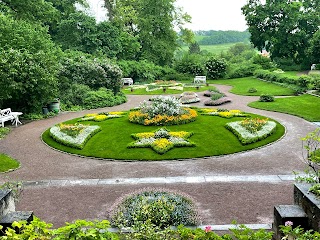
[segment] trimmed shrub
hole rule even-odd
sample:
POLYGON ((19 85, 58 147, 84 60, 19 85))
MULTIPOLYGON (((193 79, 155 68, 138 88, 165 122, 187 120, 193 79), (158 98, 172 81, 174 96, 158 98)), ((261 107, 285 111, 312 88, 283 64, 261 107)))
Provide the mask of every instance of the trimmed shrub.
POLYGON ((248 93, 253 93, 257 92, 257 89, 255 88, 249 88, 248 93))
POLYGON ((260 102, 273 102, 274 100, 274 96, 267 94, 262 94, 259 99, 260 102))
POLYGON ((110 107, 116 105, 122 104, 122 103, 126 102, 126 96, 121 92, 115 95, 113 93, 110 89, 102 88, 101 88, 97 91, 88 91, 83 100, 83 106, 87 109, 93 109, 105 107, 110 107))
POLYGON ((119 203, 114 206, 111 212, 111 224, 119 228, 135 226, 142 222, 148 221, 152 224, 161 228, 162 229, 171 226, 185 225, 192 226, 198 224, 197 216, 198 216, 191 198, 183 194, 178 194, 178 193, 160 189, 161 190, 154 190, 146 190, 128 195, 119 203))
POLYGON ((235 65, 235 67, 231 69, 229 73, 227 74, 227 78, 231 78, 229 79, 235 78, 239 78, 252 76, 256 70, 262 68, 258 65, 254 64, 242 64, 238 65, 235 65))

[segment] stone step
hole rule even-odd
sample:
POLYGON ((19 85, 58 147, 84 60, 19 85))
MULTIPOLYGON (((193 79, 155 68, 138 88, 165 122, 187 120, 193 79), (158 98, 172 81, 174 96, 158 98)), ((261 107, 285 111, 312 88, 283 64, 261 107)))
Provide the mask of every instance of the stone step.
POLYGON ((24 221, 31 222, 33 219, 33 212, 31 211, 17 211, 15 212, 11 212, 1 217, 0 218, 0 226, 1 224, 4 228, 5 229, 9 227, 11 227, 12 223, 16 221, 21 221, 26 220, 24 221))
POLYGON ((14 212, 15 211, 15 207, 14 198, 11 190, 0 190, 0 217, 5 215, 10 212, 14 212))
POLYGON ((297 205, 279 205, 274 207, 274 218, 273 227, 274 235, 274 239, 278 240, 282 239, 283 235, 281 234, 279 226, 281 225, 285 225, 285 223, 289 221, 293 223, 293 227, 301 226, 305 229, 309 229, 308 222, 308 218, 302 207, 297 205))

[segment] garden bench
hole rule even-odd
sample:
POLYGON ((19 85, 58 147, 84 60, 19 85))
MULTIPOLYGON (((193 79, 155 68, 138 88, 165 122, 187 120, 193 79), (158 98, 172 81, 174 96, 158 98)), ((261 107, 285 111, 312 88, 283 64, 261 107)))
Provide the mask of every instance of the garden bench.
POLYGON ((195 76, 194 80, 194 84, 195 83, 201 84, 200 83, 206 84, 206 76, 195 76))
POLYGON ((12 115, 11 114, 11 109, 9 108, 5 108, 7 109, 0 110, 0 118, 1 126, 4 127, 4 123, 7 121, 12 121, 14 120, 14 116, 12 115))
POLYGON ((128 85, 133 85, 133 79, 131 78, 122 78, 123 85, 127 84, 128 85))
POLYGON ((20 125, 21 123, 19 120, 19 115, 22 115, 22 112, 13 112, 12 113, 11 108, 8 108, 0 110, 0 118, 1 126, 4 127, 4 123, 7 121, 11 121, 15 126, 17 126, 19 122, 20 125))

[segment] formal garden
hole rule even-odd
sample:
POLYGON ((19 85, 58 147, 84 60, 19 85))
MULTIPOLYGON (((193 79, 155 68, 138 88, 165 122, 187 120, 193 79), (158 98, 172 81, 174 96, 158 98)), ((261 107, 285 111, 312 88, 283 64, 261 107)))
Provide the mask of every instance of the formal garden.
POLYGON ((200 239, 236 239, 271 240, 272 236, 277 239, 320 239, 319 229, 320 215, 319 204, 320 182, 320 127, 320 32, 319 5, 317 0, 280 2, 267 0, 265 5, 257 0, 250 1, 241 8, 248 27, 246 31, 192 31, 185 27, 192 17, 176 6, 176 0, 153 1, 147 0, 123 1, 103 0, 104 7, 108 13, 107 19, 99 22, 89 12, 87 0, 58 1, 50 0, 23 1, 19 0, 0 1, 0 187, 1 191, 0 239, 155 239, 200 239), (215 224, 229 224, 233 219, 245 223, 258 224, 275 223, 273 230, 269 225, 256 231, 234 221, 227 233, 214 231, 215 224), (275 208, 282 221, 273 220, 272 211, 275 205, 285 204, 288 209, 293 200, 293 208, 301 214, 301 223, 294 216, 282 217, 281 208, 275 208), (20 218, 8 217, 15 213, 14 204, 19 209, 32 208, 36 216, 20 213, 20 218), (24 217, 33 216, 23 221, 13 221, 24 217), (294 180, 303 184, 293 186, 294 180))

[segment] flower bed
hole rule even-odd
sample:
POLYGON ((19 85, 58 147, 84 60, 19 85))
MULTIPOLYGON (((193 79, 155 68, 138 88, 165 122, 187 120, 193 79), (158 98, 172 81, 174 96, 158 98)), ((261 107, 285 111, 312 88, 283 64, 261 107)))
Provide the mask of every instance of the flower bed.
POLYGON ((142 222, 148 222, 162 229, 171 226, 185 225, 190 226, 194 226, 198 224, 198 214, 190 197, 186 195, 162 189, 146 189, 128 195, 119 199, 111 209, 111 224, 116 227, 121 228, 134 226, 142 222))
POLYGON ((212 99, 208 100, 207 99, 204 103, 205 106, 216 106, 221 105, 226 103, 231 102, 231 99, 227 97, 222 97, 216 100, 212 100, 212 99))
POLYGON ((125 112, 108 112, 104 113, 99 113, 87 114, 82 118, 78 120, 79 122, 86 121, 93 121, 100 122, 109 119, 122 117, 125 112))
POLYGON ((248 116, 247 115, 247 114, 239 110, 235 110, 219 109, 202 109, 200 110, 202 115, 206 115, 217 116, 225 118, 242 117, 248 116))
POLYGON ((182 92, 180 99, 179 99, 182 104, 186 104, 200 102, 200 98, 198 98, 198 95, 196 93, 192 92, 184 92, 183 94, 182 92))
MULTIPOLYGON (((244 123, 244 121, 248 121, 246 120, 242 121, 232 122, 226 124, 225 127, 238 137, 239 141, 244 145, 256 142, 266 138, 271 135, 276 131, 276 123, 272 121, 265 121, 264 124, 258 124, 256 128, 256 130, 254 130, 254 123, 249 125, 251 126, 250 127, 246 127, 244 123)), ((256 121, 258 120, 252 120, 252 122, 256 121)))
POLYGON ((50 136, 57 142, 70 147, 79 149, 83 149, 83 148, 90 138, 101 130, 99 126, 80 125, 69 125, 59 124, 61 125, 54 126, 50 128, 50 136), (65 126, 70 126, 67 128, 69 128, 68 132, 64 131, 65 126), (77 130, 72 130, 72 128, 76 129, 77 130), (71 133, 73 132, 78 132, 76 133, 71 133), (81 130, 77 129, 81 128, 81 130))
POLYGON ((188 108, 183 108, 179 100, 173 97, 165 97, 161 96, 153 98, 151 104, 150 104, 145 101, 139 106, 140 110, 134 111, 129 112, 129 121, 135 123, 146 125, 172 125, 185 124, 191 122, 195 120, 197 116, 197 112, 195 110, 188 108))
POLYGON ((191 132, 179 131, 181 132, 171 132, 165 128, 161 128, 153 132, 146 132, 133 134, 131 135, 136 141, 129 144, 127 148, 144 148, 149 147, 159 154, 163 154, 175 147, 194 147, 195 144, 186 140, 194 134, 191 132))

